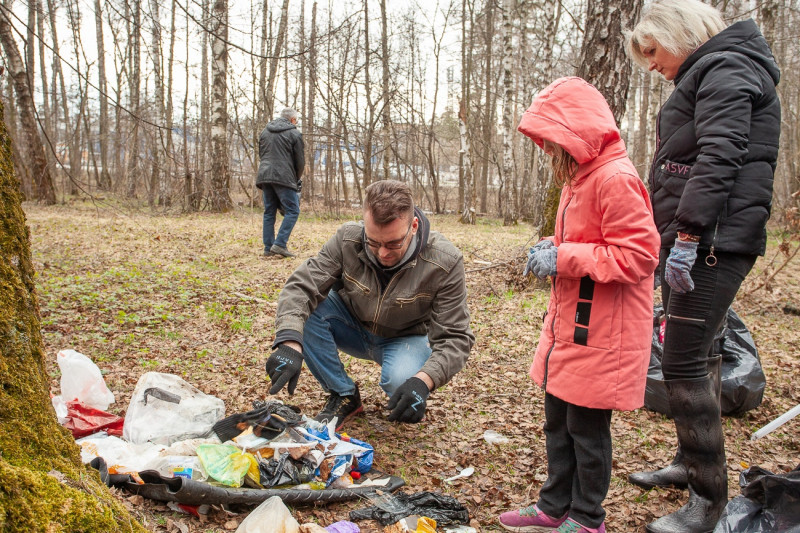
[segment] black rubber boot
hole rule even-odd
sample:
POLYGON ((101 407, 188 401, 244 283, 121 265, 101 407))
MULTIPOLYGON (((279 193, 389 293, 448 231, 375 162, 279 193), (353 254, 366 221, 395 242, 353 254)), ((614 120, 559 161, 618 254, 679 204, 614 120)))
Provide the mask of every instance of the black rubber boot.
MULTIPOLYGON (((654 471, 632 473, 628 477, 628 482, 646 489, 651 489, 656 487, 665 488, 673 488, 684 489, 688 487, 687 470, 684 460, 683 454, 679 445, 674 459, 667 467, 654 471)), ((716 355, 708 359, 708 372, 714 384, 718 401, 721 393, 721 355, 716 355)))
POLYGON ((687 482, 689 489, 689 500, 682 508, 647 525, 646 530, 650 533, 707 533, 713 530, 727 502, 727 475, 718 391, 714 377, 710 374, 704 378, 666 381, 669 400, 676 426, 679 444, 687 474, 687 482))

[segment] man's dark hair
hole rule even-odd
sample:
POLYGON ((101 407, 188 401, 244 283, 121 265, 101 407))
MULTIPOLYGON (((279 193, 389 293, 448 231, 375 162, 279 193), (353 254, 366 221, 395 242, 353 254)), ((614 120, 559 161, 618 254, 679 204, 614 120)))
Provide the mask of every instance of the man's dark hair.
POLYGON ((408 184, 395 180, 382 180, 373 183, 365 189, 366 193, 364 203, 365 209, 370 211, 373 221, 380 226, 386 225, 398 218, 406 218, 411 221, 414 215, 414 204, 411 189, 408 184))

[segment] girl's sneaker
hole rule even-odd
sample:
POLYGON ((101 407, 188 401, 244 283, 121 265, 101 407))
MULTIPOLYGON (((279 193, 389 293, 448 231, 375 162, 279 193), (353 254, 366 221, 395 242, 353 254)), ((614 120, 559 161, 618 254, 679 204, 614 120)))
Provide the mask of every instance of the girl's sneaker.
POLYGON ((598 528, 591 528, 581 525, 570 518, 563 522, 558 528, 554 530, 554 533, 605 533, 605 527, 603 522, 598 528))
POLYGON ((528 507, 515 511, 511 511, 501 514, 499 518, 500 525, 507 530, 517 533, 547 533, 553 531, 565 522, 567 518, 567 514, 558 519, 551 517, 543 512, 535 504, 528 507))

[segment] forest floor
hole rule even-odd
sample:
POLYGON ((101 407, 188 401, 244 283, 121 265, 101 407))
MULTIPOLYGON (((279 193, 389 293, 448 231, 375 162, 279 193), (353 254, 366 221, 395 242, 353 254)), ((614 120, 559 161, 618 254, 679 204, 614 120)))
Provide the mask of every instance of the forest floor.
MULTIPOLYGON (((90 357, 101 369, 117 400, 108 410, 123 416, 138 378, 148 370, 175 374, 225 402, 228 414, 250 410, 252 401, 266 398, 269 384, 263 367, 273 339, 276 302, 285 278, 303 261, 314 254, 344 220, 315 215, 310 207, 304 211, 289 244, 299 257, 286 260, 262 257, 260 213, 244 210, 225 215, 154 216, 82 202, 46 208, 26 203, 39 291, 43 333, 52 393, 60 393, 56 352, 72 348, 90 357)), ((375 365, 345 356, 348 370, 360 386, 366 412, 347 426, 347 433, 375 446, 374 467, 405 479, 404 492, 437 491, 453 495, 468 508, 473 526, 480 531, 500 531, 495 517, 502 512, 534 502, 547 473, 543 428, 543 393, 527 377, 549 291, 522 278, 523 257, 534 233, 526 223, 505 228, 496 220, 480 219, 476 225, 464 226, 454 216, 432 216, 430 222, 464 252, 472 325, 477 341, 466 368, 447 385, 430 396, 425 420, 416 426, 388 423, 375 365), (448 485, 441 481, 468 466, 475 466, 475 475, 448 485), (510 438, 507 444, 489 444, 482 435, 490 429, 510 438)), ((755 464, 778 474, 796 468, 800 454, 800 417, 758 441, 748 439, 753 432, 800 402, 800 316, 783 311, 799 308, 800 259, 795 259, 772 280, 769 289, 756 289, 774 257, 780 264, 777 235, 772 234, 767 256, 758 261, 734 306, 756 340, 767 381, 763 404, 741 417, 724 417, 730 498, 739 495, 739 472, 755 464)), ((643 409, 613 413, 614 465, 606 504, 608 532, 643 531, 645 523, 680 507, 687 495, 679 490, 642 490, 626 482, 628 473, 665 465, 672 459, 677 441, 672 421, 657 413, 643 409)), ((219 532, 235 530, 251 508, 234 509, 238 514, 215 507, 201 518, 178 514, 163 504, 114 490, 150 531, 219 532)), ((360 501, 291 508, 299 523, 313 521, 323 526, 346 519, 350 510, 367 506, 360 501)), ((278 396, 313 416, 325 401, 323 392, 305 368, 294 396, 278 396)), ((360 522, 362 531, 381 531, 378 522, 360 522)))

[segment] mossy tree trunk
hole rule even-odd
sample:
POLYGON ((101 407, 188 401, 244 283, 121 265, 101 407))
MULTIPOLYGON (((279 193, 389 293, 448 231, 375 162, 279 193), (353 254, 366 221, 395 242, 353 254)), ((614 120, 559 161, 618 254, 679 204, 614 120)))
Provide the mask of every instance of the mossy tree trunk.
POLYGON ((2 105, 0 101, 0 532, 51 532, 146 531, 123 507, 100 480, 99 475, 81 464, 78 448, 69 432, 59 425, 49 399, 34 273, 30 250, 30 237, 22 209, 19 184, 15 177, 11 160, 11 145, 2 118, 2 105))

